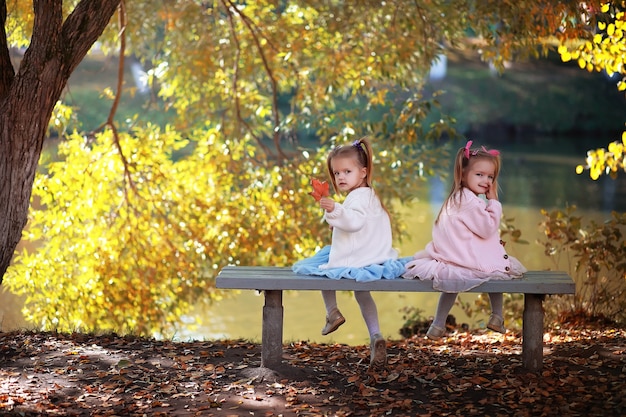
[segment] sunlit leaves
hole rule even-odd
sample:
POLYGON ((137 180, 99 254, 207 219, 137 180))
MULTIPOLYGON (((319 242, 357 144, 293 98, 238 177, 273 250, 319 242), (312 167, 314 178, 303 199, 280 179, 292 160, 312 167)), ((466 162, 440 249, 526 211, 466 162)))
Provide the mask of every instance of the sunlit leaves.
POLYGON ((75 117, 73 109, 59 101, 56 105, 53 111, 49 124, 49 130, 55 133, 59 137, 64 135, 66 131, 71 129, 75 124, 75 117))
MULTIPOLYGON (((426 76, 434 59, 466 38, 468 26, 476 32, 483 57, 497 65, 521 52, 536 53, 537 42, 571 23, 562 16, 578 14, 579 2, 424 1, 292 2, 255 1, 251 2, 168 0, 157 3, 144 1, 125 2, 129 25, 121 31, 116 18, 100 40, 105 54, 126 35, 130 52, 142 62, 162 100, 179 113, 174 126, 161 129, 139 122, 133 131, 118 125, 118 137, 108 130, 85 138, 77 134, 59 143, 61 161, 45 167, 46 173, 37 178, 30 223, 25 238, 38 249, 17 255, 8 280, 14 291, 27 295, 27 317, 47 328, 111 329, 143 333, 168 332, 193 303, 219 295, 212 286, 216 271, 227 263, 288 265, 328 243, 320 211, 309 196, 309 177, 325 178, 324 157, 329 146, 369 135, 375 150, 374 184, 384 201, 411 199, 424 175, 432 175, 444 165, 432 142, 453 135, 452 118, 428 115, 438 108, 437 96, 423 96, 426 76), (308 146, 307 156, 299 147, 308 146)), ((28 2, 20 1, 10 13, 11 24, 23 23, 22 33, 13 32, 16 45, 28 38, 28 2)), ((622 27, 615 22, 605 30, 609 39, 618 36, 622 27)), ((52 123, 64 128, 69 112, 59 112, 52 123)), ((401 229, 402 220, 394 216, 394 225, 401 229)), ((588 48, 597 48, 590 38, 588 48)))
POLYGON ((32 202, 42 209, 34 209, 24 239, 36 247, 17 255, 5 281, 12 291, 26 295, 25 317, 43 327, 64 330, 109 330, 147 334, 173 334, 175 324, 197 302, 220 296, 211 284, 218 270, 228 263, 284 265, 301 254, 296 244, 314 249, 317 243, 308 241, 321 226, 320 218, 308 216, 305 208, 312 203, 307 189, 294 186, 294 176, 283 176, 282 169, 253 162, 254 148, 247 143, 225 140, 217 130, 207 129, 195 133, 193 144, 170 129, 162 130, 150 126, 119 137, 120 153, 110 131, 86 139, 76 134, 59 144, 60 161, 49 164, 48 174, 37 176, 32 202), (172 155, 182 151, 184 156, 177 158, 172 155), (294 230, 302 231, 294 237, 294 230))
POLYGON ((586 166, 580 165, 576 166, 576 172, 579 174, 583 173, 585 169, 589 170, 589 174, 592 179, 596 180, 603 174, 608 175, 612 178, 616 178, 620 171, 626 171, 626 132, 623 132, 621 143, 617 141, 612 142, 608 145, 608 149, 602 148, 587 151, 586 166))
MULTIPOLYGON (((589 71, 605 71, 608 76, 613 77, 618 76, 617 89, 621 91, 626 91, 626 15, 623 1, 602 2, 599 13, 594 12, 599 9, 589 6, 591 24, 595 24, 597 31, 586 40, 574 42, 566 42, 564 38, 557 49, 564 63, 575 59, 581 69, 589 71)), ((576 167, 576 171, 579 175, 587 168, 591 178, 596 180, 605 173, 615 179, 618 172, 625 169, 624 160, 624 143, 626 143, 626 132, 623 133, 622 143, 614 142, 608 145, 608 151, 603 148, 588 151, 586 161, 586 168, 581 165, 576 167)))
POLYGON ((7 5, 7 18, 4 29, 6 32, 8 44, 17 47, 24 47, 28 45, 32 30, 34 19, 34 14, 32 5, 32 1, 24 0, 17 1, 10 1, 7 5))
MULTIPOLYGON (((443 2, 435 7, 412 2, 334 4, 302 1, 287 3, 284 8, 277 8, 274 2, 250 2, 233 7, 224 2, 214 2, 209 8, 192 1, 176 2, 175 12, 168 10, 159 14, 166 28, 157 59, 167 63, 167 71, 160 71, 161 96, 172 102, 187 122, 203 119, 225 122, 222 126, 227 134, 236 136, 249 135, 260 140, 278 137, 280 146, 299 140, 303 128, 316 134, 323 141, 331 141, 344 123, 368 118, 366 112, 373 110, 383 112, 390 104, 386 99, 390 81, 396 89, 409 88, 403 95, 420 89, 432 61, 443 48, 442 38, 464 37, 463 29, 458 27, 462 8, 443 2), (186 22, 172 27, 172 19, 186 22)), ((133 21, 128 29, 133 39, 141 42, 140 32, 146 31, 140 21, 133 21)), ((143 6, 134 3, 128 10, 143 13, 143 6)))
POLYGON ((585 42, 576 49, 573 55, 579 62, 579 66, 590 71, 606 71, 609 76, 613 76, 613 74, 622 74, 622 81, 618 88, 624 90, 623 79, 626 72, 626 68, 624 68, 624 56, 626 56, 626 40, 624 37, 624 31, 626 28, 626 17, 623 11, 619 11, 612 14, 607 14, 598 18, 611 19, 608 23, 600 20, 597 24, 598 32, 593 36, 593 40, 585 42))
MULTIPOLYGON (((35 16, 33 8, 33 0, 11 0, 5 2, 7 10, 7 20, 4 28, 7 35, 7 42, 9 46, 20 47, 27 47, 30 42, 35 16)), ((64 17, 67 17, 75 8, 79 0, 67 0, 62 2, 63 12, 64 17)))

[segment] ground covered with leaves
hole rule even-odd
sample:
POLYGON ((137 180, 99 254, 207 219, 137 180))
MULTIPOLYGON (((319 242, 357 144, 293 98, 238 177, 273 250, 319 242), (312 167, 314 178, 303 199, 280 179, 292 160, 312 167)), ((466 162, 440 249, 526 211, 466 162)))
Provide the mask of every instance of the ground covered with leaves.
POLYGON ((536 373, 526 371, 521 364, 521 337, 513 332, 506 335, 477 332, 457 332, 437 342, 428 341, 422 336, 388 342, 388 367, 374 372, 369 369, 369 346, 330 345, 305 342, 284 345, 284 363, 278 370, 260 368, 260 345, 243 341, 171 342, 129 337, 23 332, 0 333, 0 414, 20 416, 336 416, 622 416, 626 415, 626 330, 614 328, 593 329, 580 328, 546 332, 543 370, 536 373))

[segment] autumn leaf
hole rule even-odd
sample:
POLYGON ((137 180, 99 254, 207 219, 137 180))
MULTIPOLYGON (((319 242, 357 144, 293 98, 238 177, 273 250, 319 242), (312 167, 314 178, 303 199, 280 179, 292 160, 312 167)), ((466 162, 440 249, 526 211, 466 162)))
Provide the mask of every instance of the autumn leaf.
POLYGON ((283 346, 285 364, 275 371, 260 367, 260 344, 234 340, 180 342, 139 338, 131 336, 22 332, 0 333, 0 415, 137 415, 193 417, 197 415, 224 417, 249 414, 247 410, 260 408, 271 402, 273 408, 262 416, 291 415, 375 416, 436 415, 503 415, 502 410, 511 410, 507 415, 553 415, 552 410, 565 410, 561 415, 570 415, 574 406, 577 415, 623 416, 623 393, 626 387, 625 360, 626 330, 618 328, 594 329, 579 323, 551 331, 545 341, 548 353, 544 357, 544 366, 540 374, 524 371, 520 358, 521 335, 510 334, 513 344, 503 344, 501 337, 485 331, 453 332, 446 339, 445 349, 421 336, 388 342, 388 365, 383 369, 369 371, 370 349, 368 343, 354 345, 293 342, 283 346))
POLYGON ((325 181, 320 181, 315 178, 311 179, 311 184, 313 188, 313 192, 308 193, 313 196, 316 201, 320 201, 321 198, 329 195, 329 184, 325 181))

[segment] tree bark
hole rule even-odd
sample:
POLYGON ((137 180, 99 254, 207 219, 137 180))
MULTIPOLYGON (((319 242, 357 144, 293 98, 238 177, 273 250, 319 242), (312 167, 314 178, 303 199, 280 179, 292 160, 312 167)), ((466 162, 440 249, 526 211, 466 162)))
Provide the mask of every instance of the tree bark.
POLYGON ((10 263, 26 222, 34 178, 52 112, 72 73, 105 29, 121 0, 82 0, 64 22, 61 0, 33 0, 33 6, 35 18, 31 42, 16 73, 11 63, 5 28, 7 13, 6 0, 0 0, 0 17, 2 24, 0 35, 0 283, 10 263))

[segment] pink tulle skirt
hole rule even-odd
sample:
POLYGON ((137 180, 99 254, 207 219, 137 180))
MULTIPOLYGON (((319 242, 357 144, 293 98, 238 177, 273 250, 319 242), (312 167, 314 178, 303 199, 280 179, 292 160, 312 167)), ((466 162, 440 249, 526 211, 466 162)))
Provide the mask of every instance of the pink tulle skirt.
POLYGON ((487 281, 492 280, 509 280, 522 277, 527 270, 516 258, 509 256, 510 266, 510 271, 505 272, 501 271, 485 272, 467 268, 439 261, 431 257, 425 249, 415 254, 412 260, 405 264, 405 271, 401 277, 408 279, 433 280, 433 288, 439 291, 451 293, 457 293, 467 291, 478 286, 487 281))

